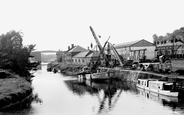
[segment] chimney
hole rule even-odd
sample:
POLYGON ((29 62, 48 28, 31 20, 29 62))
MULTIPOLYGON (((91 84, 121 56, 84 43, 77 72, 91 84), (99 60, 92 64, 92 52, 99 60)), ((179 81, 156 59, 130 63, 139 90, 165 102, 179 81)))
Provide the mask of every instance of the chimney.
POLYGON ((70 50, 70 46, 68 46, 68 50, 70 50))
POLYGON ((71 48, 74 48, 74 44, 71 44, 71 48))
POLYGON ((90 50, 89 46, 88 45, 87 49, 90 50))

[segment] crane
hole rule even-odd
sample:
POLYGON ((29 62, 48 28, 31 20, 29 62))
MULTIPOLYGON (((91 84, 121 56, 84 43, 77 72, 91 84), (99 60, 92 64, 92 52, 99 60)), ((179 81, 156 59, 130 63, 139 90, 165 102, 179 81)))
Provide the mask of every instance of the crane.
POLYGON ((110 40, 110 35, 109 37, 105 43, 103 47, 102 46, 100 43, 100 42, 92 27, 91 26, 89 27, 92 33, 95 40, 100 51, 99 56, 96 63, 97 64, 100 58, 101 53, 104 58, 107 63, 108 61, 108 59, 104 51, 105 47, 108 42, 109 38, 110 40))
POLYGON ((115 56, 118 60, 120 64, 120 66, 121 66, 125 65, 123 64, 124 60, 122 59, 117 51, 111 43, 109 43, 110 47, 114 53, 115 56))
POLYGON ((94 31, 92 27, 91 26, 89 27, 92 33, 95 40, 100 51, 103 49, 102 46, 99 41, 97 36, 94 31))
MULTIPOLYGON (((104 51, 105 47, 107 43, 110 45, 110 49, 114 52, 115 57, 116 57, 120 64, 120 66, 121 66, 125 65, 123 64, 124 60, 121 58, 119 54, 111 43, 108 42, 108 41, 110 37, 109 35, 109 37, 105 43, 103 47, 102 46, 99 41, 97 36, 94 31, 92 27, 91 26, 89 27, 92 33, 95 40, 100 51, 100 55, 101 54, 104 56, 105 60, 105 61, 109 62, 109 61, 104 51)), ((99 61, 99 58, 98 59, 99 61)))

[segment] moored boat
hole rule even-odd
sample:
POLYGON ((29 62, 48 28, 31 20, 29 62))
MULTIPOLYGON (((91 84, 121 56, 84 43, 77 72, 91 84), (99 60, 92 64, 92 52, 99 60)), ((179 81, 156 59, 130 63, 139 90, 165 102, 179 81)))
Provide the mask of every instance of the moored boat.
POLYGON ((152 92, 167 96, 176 97, 178 97, 179 92, 178 91, 176 88, 176 84, 175 82, 171 82, 171 83, 166 81, 162 81, 149 79, 138 79, 137 86, 139 88, 141 88, 149 91, 152 92))
POLYGON ((108 75, 108 72, 99 72, 95 73, 85 74, 83 77, 90 80, 106 80, 110 78, 108 75))

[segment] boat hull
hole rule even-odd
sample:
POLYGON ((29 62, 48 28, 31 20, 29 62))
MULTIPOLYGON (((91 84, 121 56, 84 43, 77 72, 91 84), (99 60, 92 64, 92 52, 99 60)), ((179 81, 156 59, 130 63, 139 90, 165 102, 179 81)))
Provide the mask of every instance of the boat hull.
POLYGON ((79 79, 80 78, 91 80, 106 80, 110 78, 108 74, 108 72, 100 72, 98 73, 93 73, 82 75, 78 75, 79 79))
POLYGON ((178 97, 179 92, 170 90, 163 90, 163 84, 166 84, 167 82, 158 81, 154 81, 144 80, 146 79, 142 80, 138 80, 138 82, 140 81, 140 83, 138 83, 136 85, 138 88, 141 88, 150 92, 152 92, 163 95, 173 97, 178 97))
POLYGON ((177 97, 179 93, 177 92, 166 91, 162 90, 158 90, 147 88, 145 88, 139 85, 136 86, 139 88, 144 89, 150 92, 151 92, 163 95, 173 97, 177 97))

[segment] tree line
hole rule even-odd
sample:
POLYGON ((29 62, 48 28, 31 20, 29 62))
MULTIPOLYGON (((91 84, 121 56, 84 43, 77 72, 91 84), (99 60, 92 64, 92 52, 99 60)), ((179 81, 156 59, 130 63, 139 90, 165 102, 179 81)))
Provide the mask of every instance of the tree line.
POLYGON ((170 40, 172 42, 180 42, 184 43, 184 27, 182 27, 179 29, 174 30, 172 33, 166 33, 166 35, 164 36, 161 35, 159 36, 155 34, 153 36, 154 42, 153 40, 154 44, 158 44, 156 43, 158 39, 159 40, 162 42, 165 42, 165 40, 170 40))
POLYGON ((12 72, 22 77, 24 77, 29 78, 31 75, 30 70, 31 70, 35 69, 38 65, 39 63, 36 62, 32 62, 31 63, 30 58, 32 58, 31 53, 36 45, 31 44, 31 45, 24 46, 23 43, 23 33, 19 31, 19 32, 13 30, 6 33, 7 34, 2 34, 0 37, 0 69, 7 70, 12 72))

